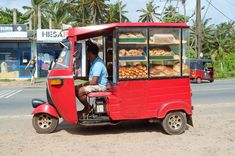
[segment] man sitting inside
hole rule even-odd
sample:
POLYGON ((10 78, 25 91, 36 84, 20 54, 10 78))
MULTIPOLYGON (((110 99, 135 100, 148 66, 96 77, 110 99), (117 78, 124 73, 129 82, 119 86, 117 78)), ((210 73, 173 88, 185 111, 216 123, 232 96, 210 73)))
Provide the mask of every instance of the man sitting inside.
POLYGON ((107 70, 105 65, 101 58, 98 55, 99 49, 97 45, 91 42, 87 42, 88 48, 87 46, 87 51, 88 61, 90 62, 89 81, 83 84, 78 85, 80 86, 75 86, 76 94, 77 97, 84 106, 84 109, 80 112, 81 114, 85 113, 85 114, 89 113, 90 109, 91 109, 89 104, 87 100, 87 94, 91 92, 106 91, 107 88, 108 76, 107 70))

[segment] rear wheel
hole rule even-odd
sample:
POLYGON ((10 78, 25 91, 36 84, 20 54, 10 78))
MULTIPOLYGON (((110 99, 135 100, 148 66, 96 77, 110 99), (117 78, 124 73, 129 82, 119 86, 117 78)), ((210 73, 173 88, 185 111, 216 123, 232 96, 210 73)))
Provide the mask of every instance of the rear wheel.
POLYGON ((209 81, 210 83, 214 82, 214 79, 210 79, 209 81))
POLYGON ((50 115, 46 113, 41 113, 39 114, 35 114, 33 117, 32 122, 33 126, 37 133, 50 133, 54 131, 57 127, 58 125, 59 119, 50 115))
POLYGON ((198 84, 201 83, 202 79, 201 81, 201 78, 197 78, 196 81, 198 84))
POLYGON ((176 112, 172 112, 168 113, 161 123, 163 128, 167 134, 172 135, 176 135, 181 134, 186 131, 187 122, 186 118, 185 113, 178 111, 176 112))

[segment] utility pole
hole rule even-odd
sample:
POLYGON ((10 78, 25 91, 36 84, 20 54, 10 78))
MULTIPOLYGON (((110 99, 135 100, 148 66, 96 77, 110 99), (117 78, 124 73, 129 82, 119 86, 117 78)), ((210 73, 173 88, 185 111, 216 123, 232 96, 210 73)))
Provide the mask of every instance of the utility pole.
POLYGON ((182 4, 183 4, 184 14, 184 22, 186 23, 187 22, 186 19, 186 5, 185 7, 186 0, 181 0, 182 4))
POLYGON ((17 11, 14 7, 13 12, 13 24, 17 24, 17 11))
POLYGON ((196 0, 196 42, 195 46, 196 46, 195 48, 197 56, 197 58, 200 58, 201 48, 201 40, 202 36, 201 27, 201 0, 196 0))
POLYGON ((119 16, 120 24, 122 21, 122 14, 121 3, 123 3, 119 0, 119 16))
POLYGON ((38 7, 38 29, 41 29, 41 4, 39 4, 38 7))

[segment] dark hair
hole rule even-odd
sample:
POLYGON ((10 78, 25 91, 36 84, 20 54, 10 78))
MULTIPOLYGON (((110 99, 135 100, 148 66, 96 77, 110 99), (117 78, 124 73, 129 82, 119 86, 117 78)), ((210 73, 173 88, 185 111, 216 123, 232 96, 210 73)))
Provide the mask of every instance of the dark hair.
POLYGON ((98 55, 99 49, 97 45, 95 44, 89 44, 87 48, 87 52, 90 52, 95 55, 98 55))

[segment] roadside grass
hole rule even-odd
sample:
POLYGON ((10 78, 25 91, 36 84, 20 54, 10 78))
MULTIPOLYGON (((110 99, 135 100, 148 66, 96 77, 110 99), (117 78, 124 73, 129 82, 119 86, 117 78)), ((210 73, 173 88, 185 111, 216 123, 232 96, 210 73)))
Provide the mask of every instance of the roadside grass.
POLYGON ((0 82, 10 82, 17 81, 15 79, 0 79, 0 82))

